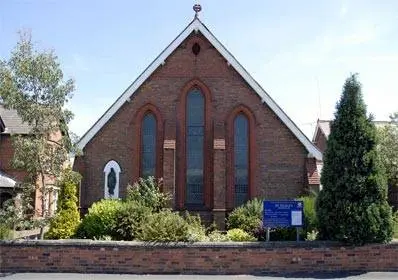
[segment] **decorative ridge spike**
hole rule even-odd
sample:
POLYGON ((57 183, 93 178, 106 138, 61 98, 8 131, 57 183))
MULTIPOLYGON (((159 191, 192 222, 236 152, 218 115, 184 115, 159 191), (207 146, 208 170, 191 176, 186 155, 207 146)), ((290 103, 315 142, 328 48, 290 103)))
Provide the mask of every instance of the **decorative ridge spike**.
POLYGON ((195 18, 199 18, 198 17, 199 12, 203 9, 202 8, 200 4, 195 4, 193 7, 194 12, 195 10, 195 18))

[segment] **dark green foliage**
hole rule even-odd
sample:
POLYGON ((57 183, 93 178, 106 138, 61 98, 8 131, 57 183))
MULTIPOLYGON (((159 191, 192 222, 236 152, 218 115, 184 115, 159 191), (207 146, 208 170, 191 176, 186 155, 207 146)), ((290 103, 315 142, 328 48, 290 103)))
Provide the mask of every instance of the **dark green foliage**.
POLYGON ((116 214, 115 228, 113 231, 115 234, 114 238, 120 240, 134 240, 139 233, 140 233, 142 224, 146 223, 147 217, 152 213, 152 209, 138 202, 134 201, 127 201, 121 203, 116 214))
POLYGON ((395 212, 393 217, 394 223, 394 232, 393 237, 396 239, 398 239, 398 211, 396 212, 395 212))
POLYGON ((10 199, 6 201, 5 201, 3 205, 2 206, 4 207, 0 207, 0 240, 3 240, 12 239, 13 235, 13 230, 15 226, 16 221, 18 221, 17 208, 16 210, 14 199, 10 199))
POLYGON ((354 74, 346 80, 341 98, 336 107, 335 119, 331 125, 331 133, 328 139, 327 148, 324 154, 324 164, 321 179, 323 187, 317 199, 317 212, 319 225, 320 237, 324 239, 337 240, 355 244, 361 244, 373 242, 385 242, 390 240, 392 235, 392 212, 387 203, 387 187, 385 177, 376 152, 376 130, 371 118, 367 116, 366 109, 361 92, 361 87, 354 74))
POLYGON ((157 181, 154 177, 150 177, 146 178, 139 178, 139 180, 131 186, 128 186, 127 191, 127 201, 138 201, 143 205, 152 208, 155 212, 159 211, 164 208, 166 208, 170 200, 170 195, 162 192, 160 190, 162 183, 161 179, 157 181))
POLYGON ((62 178, 57 184, 60 189, 59 199, 57 212, 54 218, 50 220, 50 224, 49 231, 45 235, 45 239, 66 239, 71 237, 75 232, 80 222, 80 216, 77 205, 78 201, 77 194, 77 186, 79 182, 81 177, 78 173, 74 172, 70 169, 66 169, 63 174, 62 178))
MULTIPOLYGON (((398 112, 390 116, 391 120, 390 124, 379 128, 378 131, 378 137, 379 141, 378 150, 381 160, 382 164, 386 171, 388 185, 389 191, 393 194, 398 192, 398 112)), ((397 202, 393 199, 391 202, 398 208, 397 202)))
POLYGON ((185 219, 177 213, 167 209, 156 213, 154 213, 148 216, 145 224, 142 224, 141 231, 137 236, 139 240, 146 241, 166 242, 185 241, 189 241, 190 237, 189 232, 189 226, 185 219))
POLYGON ((262 213, 263 203, 261 199, 255 198, 236 208, 232 211, 228 217, 227 222, 227 228, 230 229, 238 228, 243 230, 249 233, 253 233, 257 230, 261 223, 262 219, 262 213))
POLYGON ((120 200, 110 199, 103 199, 103 200, 96 202, 89 208, 88 212, 85 216, 80 224, 77 229, 75 237, 79 238, 96 239, 102 239, 110 236, 116 240, 119 235, 116 230, 117 226, 116 221, 117 215, 122 203, 120 200))

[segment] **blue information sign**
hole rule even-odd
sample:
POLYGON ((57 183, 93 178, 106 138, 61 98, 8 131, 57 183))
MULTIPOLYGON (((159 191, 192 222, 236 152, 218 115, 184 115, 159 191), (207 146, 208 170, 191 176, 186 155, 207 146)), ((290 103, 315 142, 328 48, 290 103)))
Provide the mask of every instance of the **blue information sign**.
POLYGON ((263 204, 263 226, 271 228, 282 227, 303 227, 303 201, 264 201, 263 204))

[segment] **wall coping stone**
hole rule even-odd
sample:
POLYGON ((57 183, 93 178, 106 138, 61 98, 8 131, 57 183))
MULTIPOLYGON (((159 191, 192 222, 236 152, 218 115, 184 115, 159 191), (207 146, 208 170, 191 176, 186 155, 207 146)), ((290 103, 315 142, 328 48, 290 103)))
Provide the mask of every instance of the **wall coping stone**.
POLYGON ((398 247, 398 241, 394 241, 384 244, 376 243, 363 246, 357 246, 345 244, 340 242, 328 241, 302 241, 298 242, 294 241, 253 242, 183 242, 170 242, 166 243, 162 242, 149 242, 127 241, 108 241, 79 239, 66 239, 64 240, 0 240, 0 246, 19 246, 28 247, 53 246, 76 247, 120 247, 151 248, 151 247, 172 249, 173 248, 271 248, 269 249, 278 248, 345 248, 378 247, 382 246, 389 247, 398 247))

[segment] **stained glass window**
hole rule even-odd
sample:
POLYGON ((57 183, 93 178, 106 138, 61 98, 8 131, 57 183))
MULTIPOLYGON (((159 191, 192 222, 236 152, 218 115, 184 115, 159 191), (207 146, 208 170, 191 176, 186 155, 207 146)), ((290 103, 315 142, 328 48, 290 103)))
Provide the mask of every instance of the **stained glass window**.
POLYGON ((238 206, 242 204, 248 199, 249 174, 249 123, 247 118, 244 114, 240 114, 235 117, 234 123, 234 179, 235 201, 235 206, 238 206))
POLYGON ((202 93, 199 89, 192 89, 187 96, 186 121, 186 204, 193 204, 197 205, 203 204, 204 171, 204 129, 205 121, 204 113, 205 115, 204 104, 204 97, 202 93))
POLYGON ((155 116, 151 113, 147 113, 144 118, 142 122, 141 141, 141 151, 142 155, 141 166, 141 177, 156 176, 156 137, 157 139, 156 130, 157 122, 155 116))

